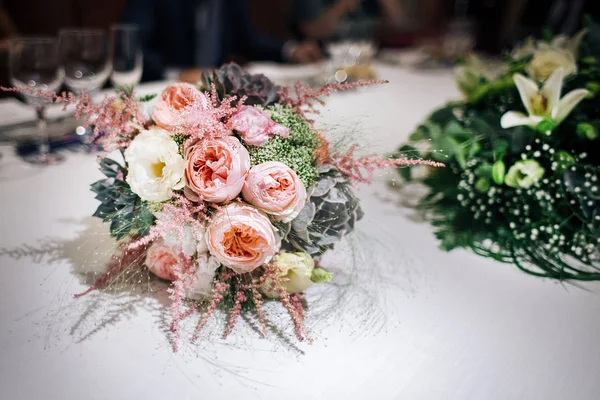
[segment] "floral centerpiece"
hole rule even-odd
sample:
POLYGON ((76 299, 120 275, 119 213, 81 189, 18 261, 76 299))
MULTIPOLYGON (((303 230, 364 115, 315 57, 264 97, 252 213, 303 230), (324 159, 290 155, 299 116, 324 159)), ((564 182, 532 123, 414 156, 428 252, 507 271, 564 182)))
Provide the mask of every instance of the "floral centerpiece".
POLYGON ((434 171, 416 180, 409 169, 399 171, 407 181, 419 181, 431 189, 418 206, 435 226, 436 234, 445 250, 469 248, 481 255, 517 265, 521 269, 533 275, 561 279, 600 280, 600 148, 600 25, 591 22, 588 27, 573 37, 561 35, 538 41, 530 39, 522 46, 512 51, 500 67, 493 69, 487 68, 474 56, 456 69, 456 80, 466 99, 451 103, 434 112, 411 136, 411 144, 403 146, 400 150, 446 162, 449 168, 434 171))
POLYGON ((171 302, 173 348, 178 349, 180 322, 197 312, 201 313, 193 338, 197 338, 201 329, 218 307, 223 307, 230 317, 223 336, 232 332, 243 308, 255 310, 257 326, 264 336, 267 326, 263 305, 269 299, 278 300, 289 314, 299 340, 309 339, 304 323, 306 303, 302 293, 311 286, 330 281, 333 275, 319 264, 320 257, 355 228, 363 213, 353 189, 353 183, 371 182, 375 168, 426 163, 422 160, 380 158, 376 155, 354 156, 356 145, 343 152, 333 151, 323 133, 316 129, 308 115, 315 112, 321 97, 333 91, 383 82, 376 81, 326 85, 318 90, 297 83, 294 88, 277 86, 263 75, 251 75, 233 63, 205 75, 200 84, 174 83, 157 96, 136 97, 131 91, 122 91, 95 106, 85 94, 80 96, 39 93, 57 103, 75 106, 76 117, 85 116, 94 127, 94 140, 103 146, 108 155, 99 157, 100 168, 106 178, 94 183, 92 189, 100 203, 94 215, 110 224, 110 234, 120 241, 120 250, 109 267, 83 295, 93 290, 107 288, 120 276, 134 271, 147 270, 160 279, 170 282, 167 288, 171 302), (122 154, 122 163, 114 155, 117 150, 122 154))

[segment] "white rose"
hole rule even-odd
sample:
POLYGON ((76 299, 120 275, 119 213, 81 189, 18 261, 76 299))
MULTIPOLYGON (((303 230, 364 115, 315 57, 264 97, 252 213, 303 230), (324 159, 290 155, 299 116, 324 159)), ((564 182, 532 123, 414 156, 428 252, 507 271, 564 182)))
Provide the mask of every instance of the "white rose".
POLYGON ((187 290, 186 295, 187 298, 195 300, 201 300, 211 296, 212 288, 212 282, 213 282, 216 270, 220 265, 218 261, 207 252, 198 255, 197 259, 196 282, 187 290))
POLYGON ((183 180, 185 165, 184 159, 179 153, 179 149, 177 144, 166 131, 156 128, 142 132, 136 136, 124 153, 125 159, 128 164, 128 173, 126 180, 132 191, 144 200, 159 202, 165 201, 172 197, 172 191, 183 188, 183 180))
POLYGON ((577 72, 577 67, 575 58, 572 53, 558 49, 547 48, 536 51, 533 58, 526 69, 529 76, 538 81, 542 82, 549 78, 555 70, 562 67, 564 71, 564 76, 568 76, 577 72))
MULTIPOLYGON (((313 284, 311 278, 314 267, 314 261, 310 255, 301 252, 295 253, 281 252, 273 258, 271 262, 279 271, 278 276, 283 279, 281 284, 289 294, 297 293, 301 293, 313 284)), ((272 287, 272 278, 267 278, 261 286, 261 292, 271 298, 278 298, 278 293, 272 287)))

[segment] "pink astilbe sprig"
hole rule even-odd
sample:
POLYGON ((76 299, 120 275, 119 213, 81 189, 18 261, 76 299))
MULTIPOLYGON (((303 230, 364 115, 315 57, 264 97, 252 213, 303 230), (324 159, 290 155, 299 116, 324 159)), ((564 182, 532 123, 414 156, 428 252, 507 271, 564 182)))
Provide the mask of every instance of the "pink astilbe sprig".
MULTIPOLYGON (((231 134, 232 127, 229 121, 232 115, 238 111, 239 107, 243 106, 246 96, 241 97, 239 100, 234 96, 219 100, 218 94, 215 85, 212 83, 210 92, 203 93, 208 99, 207 103, 198 104, 198 109, 194 111, 194 117, 179 125, 175 126, 172 133, 187 136, 189 137, 185 144, 185 148, 198 140, 212 139, 231 134)), ((189 113, 189 110, 184 111, 189 113)))
POLYGON ((83 292, 74 295, 75 299, 88 294, 93 291, 104 289, 120 276, 127 270, 135 270, 141 268, 145 259, 144 254, 145 256, 146 246, 140 246, 131 250, 127 244, 120 244, 118 250, 118 252, 113 255, 106 271, 99 277, 95 281, 88 289, 83 292))
POLYGON ((305 115, 310 113, 319 114, 316 106, 325 104, 321 97, 325 97, 335 92, 350 89, 378 84, 389 83, 385 80, 368 80, 348 83, 328 83, 319 88, 314 88, 307 84, 304 84, 299 81, 293 86, 282 86, 278 92, 281 104, 291 107, 301 116, 308 120, 305 115))
POLYGON ((232 271, 226 268, 223 268, 220 273, 217 280, 215 280, 213 284, 211 301, 206 311, 198 323, 192 337, 192 342, 197 340, 202 329, 214 313, 217 307, 223 298, 223 293, 231 287, 230 281, 233 275, 232 271))
POLYGON ((179 194, 174 194, 171 202, 164 203, 161 212, 156 220, 156 224, 151 227, 149 234, 134 241, 129 244, 129 248, 135 248, 146 245, 152 241, 161 237, 164 238, 168 235, 174 235, 179 240, 184 241, 185 227, 190 227, 192 232, 197 240, 202 240, 201 236, 204 231, 204 222, 210 220, 207 214, 207 207, 206 203, 195 204, 184 196, 179 194))
POLYGON ((173 351, 177 352, 179 348, 180 333, 179 329, 181 320, 184 319, 182 311, 183 302, 186 296, 186 292, 193 286, 197 279, 194 268, 190 265, 177 264, 174 268, 174 271, 176 278, 167 290, 169 297, 172 301, 170 306, 172 322, 171 323, 172 341, 173 351))
POLYGON ((78 95, 68 92, 64 92, 60 95, 55 93, 33 88, 9 88, 1 87, 2 90, 20 93, 44 99, 51 103, 63 105, 63 112, 70 106, 74 107, 74 119, 84 119, 84 124, 88 126, 94 126, 92 142, 102 144, 107 152, 127 146, 133 137, 134 133, 144 128, 148 118, 143 114, 141 105, 134 95, 128 96, 123 92, 110 96, 106 96, 100 103, 94 104, 90 95, 82 92, 78 95))
POLYGON ((223 337, 225 340, 232 331, 241 313, 243 303, 247 300, 246 291, 249 287, 249 285, 243 284, 238 280, 236 287, 235 300, 234 304, 230 312, 230 316, 229 321, 223 335, 223 337))
POLYGON ((265 337, 267 328, 266 323, 266 319, 263 306, 264 304, 262 296, 259 291, 260 285, 254 282, 250 285, 250 289, 252 293, 252 298, 255 306, 259 324, 260 328, 260 332, 263 337, 265 337))
POLYGON ((444 164, 436 161, 421 159, 412 159, 404 158, 392 159, 384 158, 377 154, 373 154, 357 157, 354 154, 359 144, 355 144, 350 147, 347 153, 342 155, 336 154, 332 156, 333 163, 339 171, 346 175, 356 184, 361 183, 365 183, 369 184, 373 182, 374 176, 374 172, 379 169, 390 167, 424 165, 435 167, 444 167, 444 164))
POLYGON ((277 267, 270 265, 266 265, 264 274, 261 278, 264 283, 265 279, 269 283, 270 289, 277 292, 279 301, 288 312, 294 324, 296 335, 299 341, 307 340, 308 342, 312 341, 308 335, 304 322, 304 313, 302 309, 299 313, 297 306, 291 296, 286 290, 282 283, 290 279, 286 278, 281 278, 279 275, 280 271, 277 267))

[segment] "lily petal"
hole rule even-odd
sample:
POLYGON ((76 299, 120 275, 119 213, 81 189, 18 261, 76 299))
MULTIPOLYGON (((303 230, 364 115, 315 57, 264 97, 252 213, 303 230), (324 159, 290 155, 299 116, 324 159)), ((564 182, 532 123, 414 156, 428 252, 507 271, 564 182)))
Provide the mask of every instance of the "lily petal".
POLYGON ((541 90, 542 95, 547 99, 547 103, 546 110, 553 110, 555 106, 559 103, 560 96, 562 88, 564 76, 564 68, 557 68, 552 74, 546 81, 543 86, 541 90))
POLYGON ((523 103, 529 115, 533 115, 533 108, 531 104, 531 99, 535 97, 538 93, 539 89, 536 83, 520 74, 514 74, 513 78, 518 90, 523 103))
POLYGON ((509 111, 504 114, 501 119, 500 124, 503 129, 509 128, 517 126, 529 126, 535 128, 542 119, 541 117, 533 116, 528 116, 521 112, 509 111))
POLYGON ((560 100, 553 110, 552 115, 553 119, 558 123, 561 123, 570 113, 584 98, 588 96, 590 92, 585 89, 577 89, 572 91, 567 94, 562 98, 560 100))

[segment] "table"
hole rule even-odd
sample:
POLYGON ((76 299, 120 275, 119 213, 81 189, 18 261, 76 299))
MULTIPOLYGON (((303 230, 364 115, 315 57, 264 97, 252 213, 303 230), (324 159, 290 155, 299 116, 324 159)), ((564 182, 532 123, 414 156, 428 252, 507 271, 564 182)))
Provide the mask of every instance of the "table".
MULTIPOLYGON (((383 172, 376 183, 359 191, 366 215, 352 241, 330 254, 325 262, 336 270, 335 284, 311 289, 308 296, 314 311, 309 323, 314 340, 312 344, 287 345, 278 339, 262 340, 243 322, 229 338, 184 345, 180 353, 173 354, 165 335, 169 303, 163 298, 94 295, 75 300, 72 295, 88 287, 73 271, 80 264, 88 269, 101 268, 111 243, 105 226, 89 217, 97 206, 88 185, 100 177, 94 155, 68 154, 66 163, 45 169, 24 166, 3 146, 0 162, 0 267, 0 399, 10 399, 402 399, 480 400, 485 399, 596 399, 600 397, 600 352, 596 342, 600 337, 600 283, 579 285, 547 281, 526 275, 515 268, 475 256, 467 251, 441 252, 428 224, 414 219, 411 211, 398 206, 399 193, 388 188, 394 171, 383 172)), ((335 135, 360 135, 365 148, 381 152, 391 152, 433 108, 458 95, 449 71, 416 71, 377 65, 380 77, 391 81, 388 85, 332 96, 327 103, 319 125, 335 135)))

